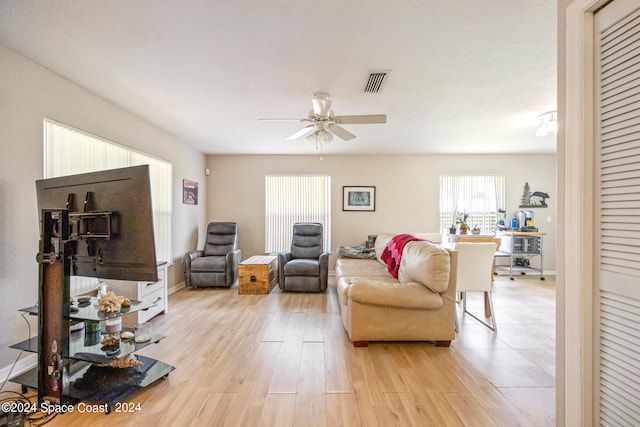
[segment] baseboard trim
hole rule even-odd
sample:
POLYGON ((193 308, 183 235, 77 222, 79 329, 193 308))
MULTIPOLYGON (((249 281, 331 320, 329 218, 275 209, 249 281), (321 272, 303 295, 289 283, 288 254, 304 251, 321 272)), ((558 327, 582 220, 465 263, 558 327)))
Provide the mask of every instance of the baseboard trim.
MULTIPOLYGON (((496 271, 496 275, 499 276, 509 276, 510 274, 507 266, 507 268, 505 269, 501 269, 500 271, 496 271)), ((525 274, 527 276, 537 276, 541 275, 539 271, 532 270, 530 271, 526 271, 525 274)), ((551 271, 547 271, 545 270, 542 275, 543 276, 553 276, 557 275, 555 270, 551 271)), ((520 271, 514 268, 513 275, 514 277, 521 276, 520 271)))
POLYGON ((170 295, 186 287, 184 281, 181 282, 170 287, 167 290, 168 295, 170 295))
POLYGON ((0 382, 3 383, 9 378, 23 373, 37 366, 37 361, 38 359, 36 354, 28 354, 28 356, 20 359, 13 365, 6 366, 0 369, 0 382))

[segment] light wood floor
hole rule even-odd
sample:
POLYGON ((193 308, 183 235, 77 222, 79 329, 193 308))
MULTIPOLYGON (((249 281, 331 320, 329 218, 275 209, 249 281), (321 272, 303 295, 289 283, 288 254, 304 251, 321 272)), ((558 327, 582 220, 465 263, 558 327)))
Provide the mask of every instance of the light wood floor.
MULTIPOLYGON (((166 339, 143 350, 141 354, 159 359, 177 367, 169 376, 129 400, 140 404, 140 412, 132 414, 89 415, 72 413, 56 417, 49 426, 101 426, 124 425, 155 426, 461 426, 555 426, 555 284, 552 276, 541 282, 537 276, 518 276, 514 282, 500 276, 495 282, 494 301, 499 331, 495 334, 468 316, 462 320, 458 336, 449 348, 436 348, 432 343, 373 343, 367 348, 352 348, 341 323, 335 285, 323 294, 282 293, 277 288, 269 295, 238 295, 236 289, 184 289, 170 296, 170 313, 153 319, 154 330, 168 335, 166 339)), ((481 311, 481 300, 469 295, 469 305, 481 311)))

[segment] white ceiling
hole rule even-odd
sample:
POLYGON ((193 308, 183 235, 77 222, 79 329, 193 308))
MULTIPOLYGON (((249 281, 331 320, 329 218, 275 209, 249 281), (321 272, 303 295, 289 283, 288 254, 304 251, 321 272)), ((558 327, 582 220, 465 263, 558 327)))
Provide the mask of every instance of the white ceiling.
POLYGON ((284 140, 303 125, 296 122, 260 122, 257 118, 303 118, 308 114, 314 92, 330 92, 336 115, 387 113, 387 125, 343 125, 358 137, 350 142, 336 141, 324 148, 326 154, 407 153, 555 153, 556 136, 535 137, 538 114, 556 109, 556 0, 326 0, 322 2, 299 0, 140 0, 118 1, 90 0, 0 0, 0 43, 188 142, 206 153, 243 154, 311 154, 315 147, 305 140, 284 140), (392 70, 387 83, 380 94, 365 94, 363 89, 370 70, 392 70))

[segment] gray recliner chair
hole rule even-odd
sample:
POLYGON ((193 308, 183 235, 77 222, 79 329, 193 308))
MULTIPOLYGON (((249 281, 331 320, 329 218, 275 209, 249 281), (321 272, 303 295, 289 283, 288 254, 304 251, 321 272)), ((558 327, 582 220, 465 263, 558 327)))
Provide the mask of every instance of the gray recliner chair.
POLYGON ((329 253, 323 251, 323 226, 319 223, 296 223, 293 227, 293 233, 291 249, 289 252, 283 252, 278 255, 279 267, 279 288, 285 291, 314 292, 320 292, 327 289, 329 253))
POLYGON ((185 254, 183 261, 186 286, 194 288, 208 286, 230 287, 235 283, 238 277, 238 266, 242 257, 242 253, 238 246, 238 225, 234 222, 213 222, 208 224, 204 249, 192 251, 185 254))

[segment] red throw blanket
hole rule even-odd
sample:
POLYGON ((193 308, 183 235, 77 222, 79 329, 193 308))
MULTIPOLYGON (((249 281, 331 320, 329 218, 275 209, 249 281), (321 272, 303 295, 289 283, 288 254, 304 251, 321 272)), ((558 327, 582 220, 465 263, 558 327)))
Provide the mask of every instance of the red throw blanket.
POLYGON ((393 237, 386 246, 381 256, 381 260, 385 262, 389 272, 393 277, 397 279, 403 251, 405 245, 412 241, 420 241, 424 240, 409 234, 401 234, 393 237))

